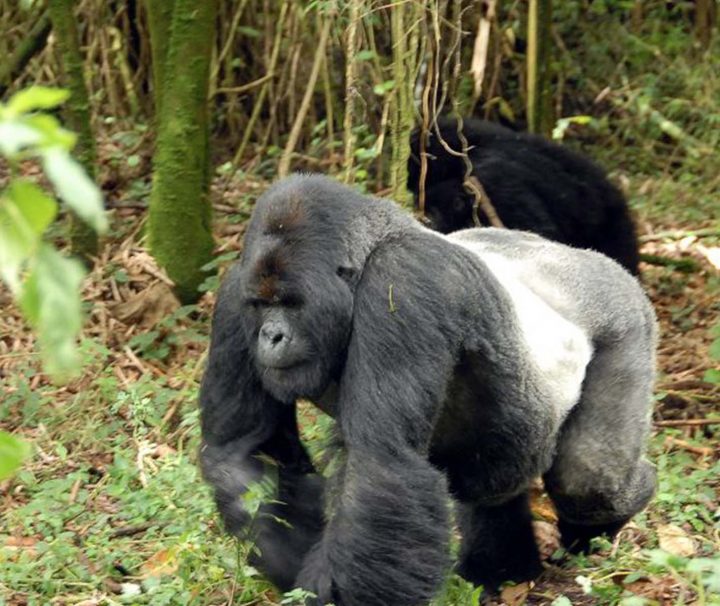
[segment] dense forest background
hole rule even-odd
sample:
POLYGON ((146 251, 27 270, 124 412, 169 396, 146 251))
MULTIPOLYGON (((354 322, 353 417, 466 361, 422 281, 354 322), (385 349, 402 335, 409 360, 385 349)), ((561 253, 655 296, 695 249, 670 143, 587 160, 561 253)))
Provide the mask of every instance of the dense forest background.
MULTIPOLYGON (((655 501, 618 536, 592 556, 569 558, 556 550, 539 582, 507 588, 497 601, 508 604, 720 604, 720 454, 717 443, 720 408, 720 38, 715 0, 494 0, 207 0, 0 0, 0 425, 0 604, 293 604, 298 596, 277 594, 245 561, 249 546, 224 535, 196 466, 198 435, 197 388, 204 364, 214 296, 224 269, 238 256, 253 202, 275 177, 297 170, 322 172, 412 207, 405 185, 410 130, 443 114, 483 118, 553 138, 598 160, 629 199, 642 245, 642 284, 654 302, 661 326, 655 429, 649 453, 661 476, 655 501)), ((303 437, 321 462, 331 420, 308 406, 303 408, 303 437)), ((453 575, 435 605, 477 605, 479 593, 453 575)), ((539 487, 532 508, 552 552, 555 514, 539 487)))

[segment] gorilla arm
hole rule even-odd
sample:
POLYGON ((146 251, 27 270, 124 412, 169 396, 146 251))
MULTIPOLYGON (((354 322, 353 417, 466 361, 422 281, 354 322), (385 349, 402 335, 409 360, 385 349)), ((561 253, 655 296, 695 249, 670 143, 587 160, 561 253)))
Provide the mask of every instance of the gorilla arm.
POLYGON ((449 566, 448 492, 444 476, 427 462, 427 453, 435 418, 445 393, 444 379, 452 373, 452 353, 432 312, 438 308, 426 299, 437 289, 414 264, 415 249, 402 249, 383 259, 376 253, 366 267, 356 293, 353 331, 339 393, 339 422, 348 452, 347 464, 338 474, 328 522, 322 540, 309 555, 295 584, 316 594, 320 603, 333 602, 339 606, 378 604, 412 606, 429 601, 440 585, 449 566))
POLYGON ((227 529, 233 533, 254 539, 257 552, 250 560, 283 590, 291 587, 306 553, 319 537, 323 527, 322 514, 323 479, 317 475, 299 439, 294 406, 278 402, 263 390, 252 364, 253 360, 245 335, 237 319, 241 310, 237 276, 229 275, 220 291, 213 322, 213 334, 208 363, 200 394, 203 443, 201 447, 200 458, 204 476, 214 489, 217 505, 227 529), (252 517, 245 508, 243 497, 253 485, 265 486, 268 480, 274 485, 270 503, 264 503, 252 517))

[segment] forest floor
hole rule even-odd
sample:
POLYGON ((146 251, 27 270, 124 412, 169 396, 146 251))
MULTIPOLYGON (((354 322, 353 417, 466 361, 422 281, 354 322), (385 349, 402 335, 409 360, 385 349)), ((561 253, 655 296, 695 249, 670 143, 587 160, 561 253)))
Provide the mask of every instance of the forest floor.
MULTIPOLYGON (((292 604, 292 596, 280 596, 244 561, 248 548, 223 535, 209 492, 195 468, 198 439, 197 389, 204 362, 217 279, 209 279, 202 300, 196 306, 180 307, 143 243, 145 178, 134 174, 133 181, 109 186, 114 218, 113 234, 84 286, 87 320, 82 345, 85 364, 82 376, 63 386, 54 386, 40 370, 33 337, 4 289, 0 293, 0 426, 29 440, 35 455, 15 477, 0 484, 0 605, 209 604, 292 604)), ((642 265, 642 281, 657 310, 661 330, 654 430, 649 455, 658 468, 660 484, 652 504, 619 534, 615 542, 600 541, 593 556, 570 558, 555 550, 551 532, 547 570, 536 583, 509 588, 493 603, 517 604, 720 604, 720 385, 705 381, 706 372, 719 364, 709 354, 720 307, 719 239, 694 235, 713 223, 658 215, 637 209, 643 252, 685 262, 678 265, 642 265)), ((223 269, 237 256, 252 201, 266 185, 262 180, 217 178, 213 187, 218 263, 223 269)), ((452 576, 434 605, 461 606, 478 604, 478 592, 452 576)), ((330 419, 306 410, 303 434, 315 456, 320 456, 330 419)), ((534 500, 534 512, 545 532, 554 521, 554 512, 540 492, 534 500)))

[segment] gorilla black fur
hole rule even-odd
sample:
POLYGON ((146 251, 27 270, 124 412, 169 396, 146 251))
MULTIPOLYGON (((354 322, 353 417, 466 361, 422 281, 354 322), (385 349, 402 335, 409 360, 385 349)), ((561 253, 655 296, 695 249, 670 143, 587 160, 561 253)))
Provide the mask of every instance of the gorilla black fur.
POLYGON ((299 586, 338 606, 417 606, 431 600, 449 569, 449 496, 456 501, 463 540, 457 571, 470 581, 494 587, 503 581, 533 578, 542 569, 531 526, 527 494, 529 482, 541 474, 558 509, 565 544, 585 547, 590 537, 616 530, 647 503, 654 489, 655 470, 641 457, 648 428, 654 367, 655 325, 653 311, 635 279, 606 256, 549 242, 533 234, 492 228, 466 230, 448 237, 426 229, 390 201, 363 196, 324 177, 294 175, 273 185, 258 201, 248 229, 241 261, 228 271, 217 300, 208 365, 201 388, 202 464, 228 531, 256 541, 255 565, 283 590, 299 586), (343 466, 328 483, 316 472, 299 438, 295 412, 297 398, 311 398, 335 417, 345 453, 343 466), (269 498, 255 516, 245 510, 243 496, 255 482, 271 486, 269 498))
MULTIPOLYGON (((620 191, 609 182, 602 169, 583 156, 539 136, 512 131, 496 124, 476 119, 464 120, 462 131, 469 148, 468 157, 472 165, 472 173, 481 183, 504 226, 513 229, 528 230, 550 239, 576 247, 596 250, 614 259, 636 276, 638 272, 638 247, 633 223, 625 200, 620 191)), ((431 128, 425 150, 428 159, 425 183, 425 214, 434 229, 447 233, 474 226, 473 213, 474 196, 465 191, 463 185, 466 169, 463 158, 448 151, 437 135, 455 152, 463 150, 456 119, 442 118, 437 121, 437 130, 431 128)), ((411 154, 408 164, 408 189, 414 193, 416 207, 419 207, 420 173, 420 133, 417 129, 411 137, 411 154)), ((490 220, 478 209, 478 218, 483 225, 490 225, 490 220)))

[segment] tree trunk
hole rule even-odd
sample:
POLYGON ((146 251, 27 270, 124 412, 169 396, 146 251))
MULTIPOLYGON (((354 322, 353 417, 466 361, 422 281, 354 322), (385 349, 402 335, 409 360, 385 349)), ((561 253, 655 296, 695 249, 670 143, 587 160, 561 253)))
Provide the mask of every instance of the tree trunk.
POLYGON ((551 102, 550 73, 552 9, 552 0, 530 0, 528 12, 527 80, 527 109, 528 131, 536 133, 541 133, 547 136, 551 135, 553 124, 551 102))
POLYGON ((156 119, 161 113, 161 100, 163 88, 164 77, 170 39, 170 31, 173 15, 175 0, 145 0, 145 5, 151 42, 152 80, 156 119))
POLYGON ((716 18, 716 4, 715 0, 695 0, 695 28, 696 36, 702 50, 707 50, 710 46, 712 39, 712 35, 716 18))
POLYGON ((413 127, 415 114, 413 102, 413 95, 417 70, 417 62, 419 21, 423 14, 424 7, 418 7, 413 3, 393 5, 390 11, 393 57, 392 69, 394 82, 393 101, 391 120, 391 148, 390 183, 392 190, 391 198, 403 205, 411 205, 412 199, 406 187, 407 177, 407 163, 410 153, 409 137, 413 127))
MULTIPOLYGON (((200 296, 198 287, 206 275, 201 269, 211 258, 213 244, 211 232, 211 208, 208 197, 209 171, 208 89, 210 64, 215 35, 217 0, 175 0, 166 62, 160 61, 161 70, 159 98, 162 111, 156 116, 157 134, 152 192, 150 202, 148 231, 151 252, 175 284, 178 296, 185 303, 195 302, 200 296)), ((158 37, 158 31, 152 37, 153 43, 158 37)))
MULTIPOLYGON (((94 137, 92 131, 90 105, 83 70, 83 62, 74 12, 74 0, 50 0, 48 6, 49 12, 62 57, 62 63, 65 75, 65 85, 72 92, 63 112, 67 126, 78 135, 75 151, 77 157, 89 175, 94 177, 96 153, 94 137)), ((72 213, 70 232, 71 250, 87 263, 98 251, 97 235, 91 227, 72 213)))

